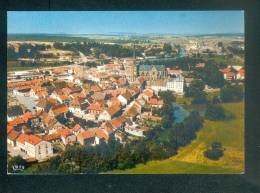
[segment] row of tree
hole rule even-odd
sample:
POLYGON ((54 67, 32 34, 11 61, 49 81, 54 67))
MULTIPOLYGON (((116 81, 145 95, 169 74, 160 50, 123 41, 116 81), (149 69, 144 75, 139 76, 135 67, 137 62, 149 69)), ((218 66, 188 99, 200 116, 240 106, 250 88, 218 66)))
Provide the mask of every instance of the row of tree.
POLYGON ((40 51, 43 51, 51 48, 51 46, 49 45, 34 45, 25 43, 20 45, 18 50, 16 51, 14 47, 10 46, 8 46, 7 51, 7 59, 10 60, 17 60, 19 58, 39 58, 44 56, 41 53, 40 55, 40 51))
MULTIPOLYGON (((133 48, 129 47, 125 47, 121 45, 117 44, 107 44, 95 42, 71 43, 64 44, 56 42, 55 42, 53 46, 57 49, 72 51, 76 53, 81 52, 86 55, 93 54, 94 54, 96 58, 99 58, 101 54, 106 54, 107 56, 114 57, 132 57, 133 55, 133 48)), ((142 55, 141 53, 145 50, 140 47, 135 46, 135 54, 136 56, 140 56, 142 55)))

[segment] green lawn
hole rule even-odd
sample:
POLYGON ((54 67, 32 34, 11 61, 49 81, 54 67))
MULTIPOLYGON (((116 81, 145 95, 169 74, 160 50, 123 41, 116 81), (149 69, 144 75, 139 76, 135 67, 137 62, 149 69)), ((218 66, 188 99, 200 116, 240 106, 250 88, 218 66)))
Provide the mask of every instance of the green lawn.
POLYGON ((244 169, 244 105, 243 101, 238 103, 228 103, 223 105, 225 109, 232 112, 235 116, 234 120, 226 121, 213 121, 205 120, 204 126, 197 134, 197 139, 190 144, 182 148, 180 148, 177 155, 165 160, 159 161, 151 161, 145 164, 139 164, 134 168, 127 170, 116 170, 109 172, 114 174, 118 173, 131 174, 152 174, 157 173, 178 174, 182 173, 195 174, 207 173, 211 174, 220 173, 243 173, 244 169), (225 148, 224 155, 221 159, 217 161, 213 161, 208 159, 203 156, 203 152, 215 141, 221 142, 223 147, 225 148))

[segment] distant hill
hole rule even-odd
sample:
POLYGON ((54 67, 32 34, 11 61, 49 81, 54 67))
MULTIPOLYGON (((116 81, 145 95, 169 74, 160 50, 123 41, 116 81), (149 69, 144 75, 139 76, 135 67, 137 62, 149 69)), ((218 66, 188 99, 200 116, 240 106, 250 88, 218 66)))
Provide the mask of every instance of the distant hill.
POLYGON ((66 42, 85 41, 90 41, 92 40, 87 37, 74 37, 70 35, 62 34, 8 34, 8 38, 7 36, 8 41, 44 41, 53 42, 57 41, 66 42))

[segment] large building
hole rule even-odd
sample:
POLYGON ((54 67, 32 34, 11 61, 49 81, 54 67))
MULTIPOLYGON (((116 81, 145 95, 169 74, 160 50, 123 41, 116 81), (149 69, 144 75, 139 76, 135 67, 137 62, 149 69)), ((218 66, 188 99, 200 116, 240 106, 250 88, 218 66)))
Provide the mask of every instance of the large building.
POLYGON ((184 77, 181 75, 179 75, 173 78, 169 77, 167 79, 155 80, 149 81, 147 85, 147 88, 151 88, 152 89, 157 93, 160 91, 164 91, 169 90, 174 92, 179 95, 183 95, 184 93, 184 77))
POLYGON ((150 65, 143 64, 139 65, 139 67, 138 72, 139 76, 143 76, 147 78, 149 80, 159 80, 167 78, 167 73, 166 69, 164 65, 150 65))
POLYGON ((131 59, 125 59, 123 63, 123 64, 125 71, 126 74, 125 74, 128 81, 130 82, 134 82, 136 80, 137 76, 137 72, 136 63, 135 59, 129 58, 131 59))

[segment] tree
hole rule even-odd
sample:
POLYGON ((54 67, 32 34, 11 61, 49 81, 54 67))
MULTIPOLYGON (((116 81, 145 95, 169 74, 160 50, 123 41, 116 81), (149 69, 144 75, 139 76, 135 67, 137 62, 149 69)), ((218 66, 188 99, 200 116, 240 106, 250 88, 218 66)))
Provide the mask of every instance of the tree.
POLYGON ((185 128, 186 127, 187 127, 194 131, 196 131, 202 127, 203 125, 203 120, 199 113, 199 112, 196 111, 192 111, 189 115, 184 121, 183 123, 185 128))
POLYGON ((171 103, 176 101, 176 97, 174 95, 172 91, 166 90, 168 91, 161 91, 157 94, 163 99, 164 103, 171 103))
POLYGON ((221 105, 217 104, 208 104, 207 107, 205 115, 206 118, 210 120, 224 120, 225 118, 225 111, 223 107, 221 105))
POLYGON ((240 101, 242 100, 244 96, 243 87, 239 85, 233 85, 235 86, 230 85, 226 85, 228 86, 223 87, 220 92, 220 97, 223 102, 235 102, 240 101))
POLYGON ((172 46, 169 44, 165 43, 163 47, 163 51, 167 52, 168 53, 172 52, 172 46))
POLYGON ((217 65, 212 62, 208 62, 203 71, 203 79, 207 85, 212 86, 210 87, 216 88, 223 87, 224 85, 224 78, 222 74, 219 70, 217 66, 217 65))
POLYGON ((204 151, 204 156, 208 158, 208 159, 215 160, 219 160, 221 156, 222 157, 224 153, 224 151, 222 147, 221 143, 217 142, 213 142, 211 146, 211 149, 206 149, 208 150, 204 151))
POLYGON ((194 96, 198 93, 203 91, 205 87, 205 83, 200 79, 194 79, 191 83, 188 89, 187 88, 186 96, 194 96))
POLYGON ((206 93, 203 91, 196 91, 194 95, 194 97, 192 101, 192 104, 205 104, 207 101, 206 93))

